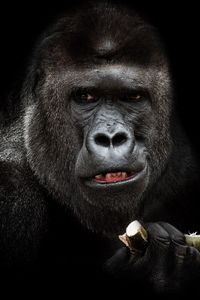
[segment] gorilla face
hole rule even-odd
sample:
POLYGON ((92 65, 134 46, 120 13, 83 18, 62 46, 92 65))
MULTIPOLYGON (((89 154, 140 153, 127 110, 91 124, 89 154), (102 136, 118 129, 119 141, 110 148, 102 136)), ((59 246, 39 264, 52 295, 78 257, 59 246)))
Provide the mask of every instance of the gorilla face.
POLYGON ((25 142, 29 164, 42 184, 63 204, 71 208, 90 229, 106 233, 120 233, 130 221, 142 215, 142 203, 166 167, 171 151, 172 145, 170 135, 171 98, 172 94, 167 59, 160 39, 155 29, 130 10, 120 7, 104 4, 76 11, 65 16, 57 23, 52 28, 41 41, 38 47, 24 87, 23 96, 25 100, 25 142))
MULTIPOLYGON (((132 88, 130 82, 134 77, 135 71, 124 67, 110 65, 99 69, 95 80, 95 74, 90 74, 87 80, 87 73, 83 76, 91 85, 82 89, 82 83, 77 89, 73 95, 71 105, 72 116, 75 124, 79 124, 79 131, 81 127, 83 134, 83 139, 80 151, 78 155, 75 167, 75 175, 81 188, 87 196, 88 201, 92 204, 103 206, 117 205, 119 193, 124 197, 128 197, 129 193, 139 196, 146 186, 148 179, 147 149, 143 140, 142 132, 145 132, 145 124, 136 132, 136 126, 140 118, 144 118, 144 116, 150 109, 150 97, 144 88, 136 87, 132 88), (93 196, 91 199, 91 192, 93 196)), ((127 200, 123 199, 123 206, 127 200)))

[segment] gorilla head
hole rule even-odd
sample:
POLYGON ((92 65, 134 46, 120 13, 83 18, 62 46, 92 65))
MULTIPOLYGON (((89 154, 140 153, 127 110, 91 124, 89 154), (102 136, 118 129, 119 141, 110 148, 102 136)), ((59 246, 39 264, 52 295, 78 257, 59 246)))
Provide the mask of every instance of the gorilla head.
POLYGON ((156 29, 145 21, 132 10, 106 3, 71 11, 59 20, 42 38, 37 47, 23 90, 25 112, 24 123, 24 135, 28 162, 41 183, 47 187, 51 194, 66 207, 70 207, 80 219, 92 230, 105 233, 119 233, 132 220, 142 214, 142 205, 147 196, 166 169, 172 152, 172 142, 170 126, 175 128, 171 119, 172 111, 172 90, 170 80, 168 61, 161 41, 156 29))

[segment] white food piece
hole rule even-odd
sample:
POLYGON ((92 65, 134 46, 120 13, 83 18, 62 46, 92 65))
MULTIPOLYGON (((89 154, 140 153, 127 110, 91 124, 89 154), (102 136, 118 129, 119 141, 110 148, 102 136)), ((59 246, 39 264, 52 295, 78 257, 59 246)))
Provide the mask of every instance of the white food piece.
POLYGON ((135 235, 139 232, 141 228, 141 224, 136 220, 132 222, 131 222, 126 229, 126 235, 129 237, 131 237, 135 235))

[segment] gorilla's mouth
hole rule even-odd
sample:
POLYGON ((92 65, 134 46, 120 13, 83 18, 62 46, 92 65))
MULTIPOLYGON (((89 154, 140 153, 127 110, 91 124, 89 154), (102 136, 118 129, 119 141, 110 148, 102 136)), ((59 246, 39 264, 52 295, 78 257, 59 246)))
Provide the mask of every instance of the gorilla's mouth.
POLYGON ((125 181, 136 176, 139 172, 140 171, 133 171, 131 172, 115 172, 109 173, 99 174, 93 177, 92 180, 98 183, 105 184, 118 182, 125 181))
POLYGON ((104 171, 97 173, 97 175, 94 174, 93 176, 89 177, 82 178, 84 185, 97 189, 111 188, 116 189, 117 187, 120 188, 124 188, 125 186, 129 186, 129 185, 141 182, 141 180, 145 179, 148 171, 148 166, 147 164, 143 164, 132 170, 121 170, 123 171, 116 170, 112 170, 104 171))
POLYGON ((104 189, 105 188, 113 188, 115 189, 116 187, 120 188, 124 188, 125 185, 128 186, 132 184, 138 183, 145 178, 148 171, 148 167, 146 163, 145 165, 141 166, 133 171, 124 171, 126 170, 121 171, 117 170, 117 171, 113 170, 109 172, 103 172, 93 176, 89 178, 85 178, 84 181, 85 185, 86 185, 92 188, 104 189))

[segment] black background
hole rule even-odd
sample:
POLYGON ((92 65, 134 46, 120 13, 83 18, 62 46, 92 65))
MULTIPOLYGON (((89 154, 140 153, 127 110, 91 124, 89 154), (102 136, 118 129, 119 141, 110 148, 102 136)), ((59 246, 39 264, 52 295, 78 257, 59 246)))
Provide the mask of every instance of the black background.
MULTIPOLYGON (((200 119, 198 106, 200 101, 199 96, 200 77, 199 74, 199 47, 198 42, 200 34, 199 24, 200 20, 198 5, 197 1, 193 2, 184 1, 180 2, 171 1, 161 1, 157 2, 149 1, 146 4, 145 1, 131 2, 128 3, 135 6, 148 15, 159 29, 165 41, 170 55, 177 94, 178 104, 178 112, 189 137, 199 152, 200 148, 199 133, 200 126, 199 125, 200 119)), ((7 103, 8 96, 12 90, 17 94, 18 89, 24 76, 28 60, 39 36, 52 21, 71 6, 80 1, 65 1, 61 2, 57 1, 46 4, 38 3, 34 1, 8 2, 0 5, 0 64, 1 68, 0 109, 3 109, 7 103)))

